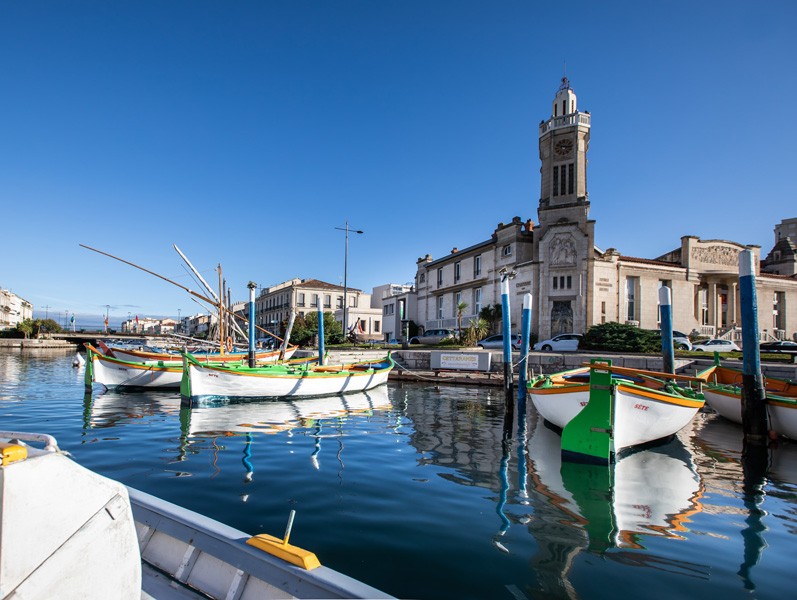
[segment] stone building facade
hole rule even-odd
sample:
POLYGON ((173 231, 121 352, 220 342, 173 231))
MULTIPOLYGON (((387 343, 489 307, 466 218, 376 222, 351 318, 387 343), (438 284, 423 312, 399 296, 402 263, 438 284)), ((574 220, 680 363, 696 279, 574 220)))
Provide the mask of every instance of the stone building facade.
POLYGON ((578 111, 577 98, 565 77, 553 100, 551 116, 539 124, 540 194, 536 223, 515 216, 509 224, 499 223, 489 239, 435 260, 428 254, 416 263, 417 324, 425 329, 457 326, 458 305, 468 304, 462 316, 464 326, 489 304, 500 304, 500 269, 505 268, 516 273, 510 284, 511 319, 513 332, 519 331, 523 294, 532 293, 532 330, 542 339, 561 333, 583 332, 591 326, 606 322, 622 322, 653 330, 659 327, 658 289, 664 284, 672 288, 674 325, 677 330, 738 339, 737 327, 741 325, 738 282, 738 253, 749 248, 758 266, 757 287, 761 339, 792 338, 797 334, 797 239, 789 235, 797 219, 786 219, 775 228, 776 246, 762 261, 760 246, 746 246, 728 240, 702 240, 693 236, 683 236, 679 247, 662 256, 650 259, 625 256, 612 247, 604 251, 595 246, 595 221, 590 219, 587 175, 591 114, 578 111))

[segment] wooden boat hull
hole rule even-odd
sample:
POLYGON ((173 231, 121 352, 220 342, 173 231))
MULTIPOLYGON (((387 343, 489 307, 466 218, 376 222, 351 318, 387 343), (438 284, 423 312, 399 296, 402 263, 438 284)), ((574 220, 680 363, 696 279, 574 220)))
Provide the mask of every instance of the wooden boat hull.
POLYGON ((89 471, 60 452, 54 439, 42 434, 1 432, 0 441, 8 443, 10 457, 0 468, 0 488, 3 561, 0 565, 0 596, 27 598, 304 598, 392 598, 384 592, 319 564, 316 555, 265 534, 254 536, 89 471), (18 441, 47 443, 43 450, 18 441))
POLYGON ((98 383, 110 389, 130 387, 131 388, 179 389, 183 372, 182 363, 173 361, 168 362, 130 362, 111 358, 103 355, 92 353, 92 360, 93 382, 98 383))
POLYGON ((186 359, 184 376, 187 380, 187 395, 192 402, 207 398, 255 399, 264 398, 283 398, 327 396, 365 391, 386 383, 389 373, 393 366, 392 358, 388 357, 382 361, 349 365, 304 368, 279 365, 258 367, 251 369, 247 367, 232 368, 200 364, 186 359))
MULTIPOLYGON (((742 371, 714 365, 697 375, 706 380, 704 391, 707 404, 721 416, 737 424, 742 424, 741 388, 742 382, 742 371)), ((767 407, 771 429, 781 435, 797 441, 797 384, 790 381, 774 378, 766 378, 764 383, 767 399, 767 407)))
MULTIPOLYGON (((612 423, 613 451, 617 453, 623 449, 668 437, 686 426, 704 404, 703 400, 688 398, 620 380, 615 380, 612 423)), ((529 385, 528 393, 536 409, 545 420, 562 430, 586 406, 590 398, 590 387, 588 383, 570 384, 559 374, 558 383, 547 387, 541 384, 542 379, 529 385)), ((580 369, 568 372, 575 375, 585 372, 580 369)))

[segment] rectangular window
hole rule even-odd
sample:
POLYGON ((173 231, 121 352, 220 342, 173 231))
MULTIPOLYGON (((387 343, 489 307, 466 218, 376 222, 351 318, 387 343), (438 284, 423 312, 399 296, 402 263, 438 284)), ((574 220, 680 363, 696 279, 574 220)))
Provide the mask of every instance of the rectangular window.
POLYGON ((378 321, 374 321, 374 332, 377 333, 380 331, 380 322, 378 321))
POLYGON ((443 298, 442 296, 438 296, 436 300, 437 304, 437 319, 443 319, 443 298))
POLYGON ((478 315, 481 311, 482 306, 481 305, 481 294, 482 292, 481 288, 475 288, 473 291, 473 310, 474 314, 478 315))
POLYGON ((566 285, 567 289, 572 289, 572 276, 568 275, 566 278, 566 285))
POLYGON ((558 288, 558 277, 554 276, 552 280, 552 285, 554 290, 557 290, 558 288))
POLYGON ((336 304, 337 308, 342 309, 344 305, 344 303, 343 296, 338 296, 336 302, 336 304))
POLYGON ((317 294, 312 294, 311 299, 311 307, 318 307, 319 299, 319 295, 317 294))
POLYGON ((568 194, 573 194, 574 190, 574 164, 570 163, 568 166, 568 194))
POLYGON ((512 246, 510 245, 504 245, 502 249, 502 256, 506 257, 512 255, 512 246))
POLYGON ((637 321, 636 317, 638 312, 637 308, 637 287, 638 277, 626 277, 626 319, 629 321, 637 321))
POLYGON ((559 283, 560 289, 565 289, 565 278, 564 276, 560 276, 559 279, 559 283))
POLYGON ((400 301, 399 299, 399 317, 402 321, 405 317, 405 306, 406 302, 405 299, 401 299, 400 301))
POLYGON ((601 323, 606 323, 606 302, 602 300, 601 305, 601 323))
POLYGON ((460 280, 461 278, 461 261, 457 261, 454 265, 454 281, 456 282, 460 280))
POLYGON ((559 167, 554 165, 553 170, 553 196, 559 196, 559 167))
POLYGON ((324 298, 324 307, 327 308, 331 308, 331 295, 325 295, 324 298))
POLYGON ((482 256, 478 255, 474 257, 473 268, 473 272, 474 278, 480 276, 481 272, 481 257, 482 256))
POLYGON ((438 286, 442 286, 443 282, 443 272, 442 268, 441 268, 437 270, 437 284, 438 286))
POLYGON ((560 195, 566 195, 566 182, 565 165, 561 165, 560 184, 560 195))
POLYGON ((458 307, 462 301, 462 293, 463 292, 459 291, 454 294, 454 297, 453 316, 456 317, 458 312, 458 307))

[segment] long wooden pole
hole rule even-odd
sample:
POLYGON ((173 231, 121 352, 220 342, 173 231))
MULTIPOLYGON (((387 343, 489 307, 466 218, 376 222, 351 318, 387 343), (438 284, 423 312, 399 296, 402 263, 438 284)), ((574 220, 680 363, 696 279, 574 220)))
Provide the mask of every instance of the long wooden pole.
MULTIPOLYGON (((123 263, 143 271, 182 289, 194 297, 199 299, 212 305, 218 305, 217 300, 209 298, 181 284, 141 266, 111 254, 83 244, 79 244, 81 247, 119 261, 123 263)), ((259 330, 282 342, 282 338, 261 327, 255 326, 259 330)), ((241 319, 246 323, 248 323, 247 319, 241 319)))
POLYGON ((219 321, 219 335, 220 353, 223 357, 225 351, 224 336, 224 320, 226 316, 224 313, 224 301, 223 303, 224 296, 222 276, 222 268, 220 262, 217 267, 219 282, 219 299, 218 303, 219 321))

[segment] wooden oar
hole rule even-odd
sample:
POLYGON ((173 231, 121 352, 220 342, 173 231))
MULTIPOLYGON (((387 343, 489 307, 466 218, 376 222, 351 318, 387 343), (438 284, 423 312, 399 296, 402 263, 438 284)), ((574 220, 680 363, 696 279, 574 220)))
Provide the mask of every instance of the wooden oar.
POLYGON ((593 368, 597 368, 609 370, 610 372, 627 375, 636 375, 660 379, 678 379, 687 381, 700 382, 705 383, 705 379, 686 375, 675 374, 636 369, 596 363, 582 363, 582 366, 593 368))

